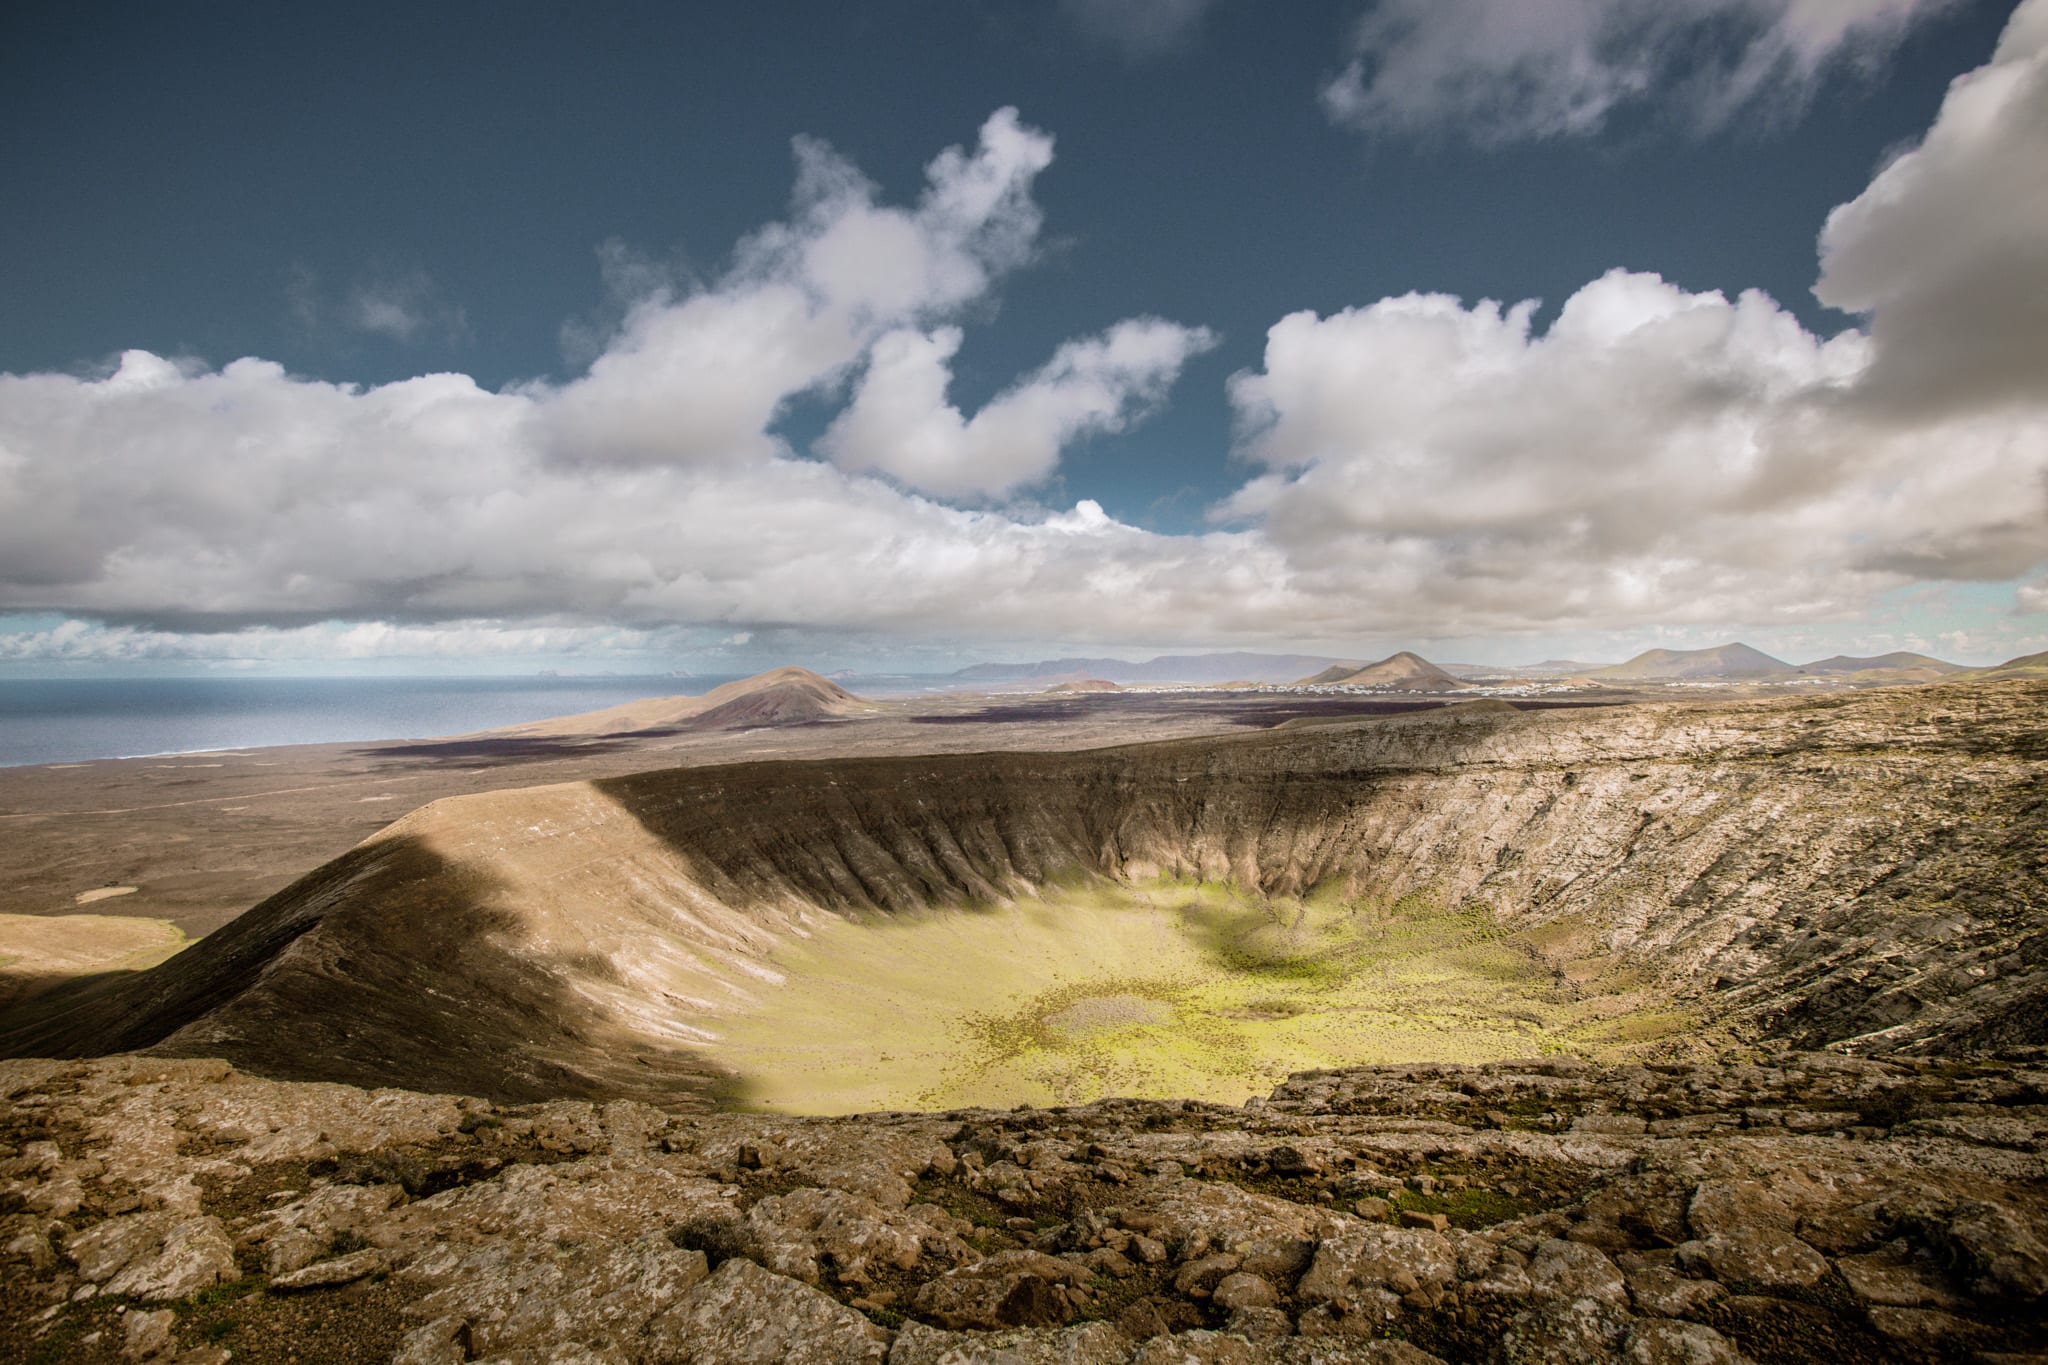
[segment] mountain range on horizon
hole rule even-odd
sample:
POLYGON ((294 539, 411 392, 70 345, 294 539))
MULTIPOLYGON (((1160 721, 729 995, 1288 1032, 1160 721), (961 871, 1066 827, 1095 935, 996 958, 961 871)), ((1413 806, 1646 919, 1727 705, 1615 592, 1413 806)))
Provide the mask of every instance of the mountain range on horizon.
POLYGON ((1242 651, 1160 656, 1141 662, 1103 657, 1073 657, 1017 663, 978 663, 945 675, 957 683, 1050 682, 1098 679, 1124 684, 1149 682, 1218 683, 1229 681, 1284 683, 1339 663, 1356 670, 1363 661, 1299 654, 1267 654, 1242 651))
MULTIPOLYGON (((1439 664, 1407 649, 1375 662, 1313 655, 1234 652, 1159 656, 1142 662, 1104 657, 1069 657, 1031 662, 974 664, 945 676, 956 684, 1026 682, 1049 683, 1098 679, 1119 683, 1220 683, 1226 681, 1304 685, 1388 685, 1428 681, 1433 685, 1406 690, 1447 690, 1484 677, 1582 677, 1597 681, 1756 680, 1805 676, 1864 677, 1871 681, 1919 681, 1986 672, 1906 650, 1866 657, 1839 655, 1796 665, 1738 641, 1723 645, 1689 650, 1655 648, 1614 664, 1554 659, 1526 665, 1439 664)), ((2014 659, 1992 668, 2011 668, 2023 662, 2014 659)))

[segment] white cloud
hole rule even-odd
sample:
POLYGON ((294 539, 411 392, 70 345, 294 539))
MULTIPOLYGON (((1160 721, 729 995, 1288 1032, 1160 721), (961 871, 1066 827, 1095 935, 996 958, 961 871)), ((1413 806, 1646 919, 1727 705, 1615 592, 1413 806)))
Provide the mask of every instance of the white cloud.
POLYGON ((989 402, 970 420, 946 400, 951 360, 963 340, 959 328, 942 328, 930 333, 902 330, 886 334, 874 344, 852 402, 834 422, 819 445, 839 466, 856 472, 881 471, 916 489, 946 497, 998 494, 1044 479, 1057 465, 1062 449, 1080 435, 1119 430, 1159 405, 1188 357, 1215 344, 1208 331, 1148 318, 1121 323, 1100 337, 1065 343, 1045 367, 989 402))
POLYGON ((1231 393, 1247 429, 1246 453, 1269 469, 1234 496, 1224 512, 1260 525, 1301 578, 1329 583, 1406 576, 1417 613, 1441 617, 1454 632, 1569 620, 1791 620, 1841 618, 1907 579, 2007 578, 2048 557, 2048 402, 2027 411, 1902 427, 1866 402, 1872 350, 1861 332, 1815 338, 1765 295, 1690 294, 1653 276, 1614 272, 1574 294, 1546 334, 1531 331, 1532 305, 1462 304, 1444 296, 1409 296, 1330 316, 1293 315, 1271 329, 1263 371, 1236 376, 1231 393))
POLYGON ((1761 105, 1776 110, 1802 107, 1825 72, 1838 65, 1870 68, 1882 62, 1910 26, 1955 0, 1380 0, 1356 24, 1349 64, 1321 91, 1325 108, 1336 122, 1367 130, 1400 133, 1448 130, 1485 144, 1596 133, 1616 110, 1652 97, 1702 132, 1720 127, 1741 111, 1761 105))
POLYGON ((1954 81, 1935 124, 1919 147, 1892 161, 1857 199, 1832 211, 1820 239, 1822 276, 1815 293, 1833 307, 1870 315, 1876 358, 1871 379, 1874 400, 1935 414, 2041 402, 2048 385, 2048 129, 2048 6, 2036 1, 2017 11, 1989 64, 1954 81))
POLYGON ((878 204, 874 185, 820 142, 798 139, 799 176, 790 220, 762 229, 740 245, 729 273, 714 286, 678 297, 663 290, 640 301, 583 377, 544 397, 549 441, 560 458, 583 463, 725 464, 769 458, 781 450, 769 428, 788 399, 836 380, 884 331, 952 316, 985 295, 999 277, 1028 260, 1041 222, 1030 185, 1052 159, 1052 140, 1004 108, 984 123, 976 150, 949 149, 929 164, 926 190, 914 210, 878 204))
MULTIPOLYGON (((577 466, 550 457, 543 395, 485 392, 463 375, 433 375, 365 390, 301 379, 254 359, 195 374, 138 351, 106 378, 0 377, 0 610, 54 610, 144 621, 166 630, 347 618, 421 622, 549 616, 643 627, 677 622, 844 631, 1058 636, 1099 613, 1105 591, 1131 612, 1151 612, 1158 635, 1256 630, 1271 588, 1240 589, 1278 566, 1253 536, 1162 537, 1119 524, 1095 508, 1035 519, 951 508, 815 461, 787 458, 709 465, 577 466)), ((1104 636, 1129 623, 1103 617, 1104 636)))
POLYGON ((1116 48, 1135 59, 1154 58, 1181 46, 1193 38, 1217 0, 1060 0, 1060 7, 1083 34, 1093 40, 1116 48))

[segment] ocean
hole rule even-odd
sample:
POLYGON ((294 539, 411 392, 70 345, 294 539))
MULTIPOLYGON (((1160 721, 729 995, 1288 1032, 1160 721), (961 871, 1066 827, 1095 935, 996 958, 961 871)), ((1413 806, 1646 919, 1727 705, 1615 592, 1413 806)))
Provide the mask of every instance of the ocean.
POLYGON ((0 767, 208 750, 296 744, 425 738, 469 732, 588 711, 644 697, 702 693, 735 677, 611 677, 211 678, 44 680, 0 680, 0 767))

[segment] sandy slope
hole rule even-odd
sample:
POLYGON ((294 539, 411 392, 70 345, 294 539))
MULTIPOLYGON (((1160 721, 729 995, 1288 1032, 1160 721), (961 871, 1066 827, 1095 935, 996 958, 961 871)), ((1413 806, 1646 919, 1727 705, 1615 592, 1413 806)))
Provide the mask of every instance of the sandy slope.
POLYGON ((804 723, 847 715, 862 707, 862 700, 830 680, 801 667, 785 667, 721 686, 702 695, 642 699, 595 711, 514 726, 486 733, 509 736, 554 738, 627 734, 682 728, 707 730, 804 723))

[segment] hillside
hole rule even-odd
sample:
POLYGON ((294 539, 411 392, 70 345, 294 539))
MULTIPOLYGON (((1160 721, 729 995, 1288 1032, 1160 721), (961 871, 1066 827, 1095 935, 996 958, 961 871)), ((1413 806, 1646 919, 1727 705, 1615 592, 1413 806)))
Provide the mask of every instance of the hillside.
MULTIPOLYGON (((569 1094, 711 1099, 743 1083, 774 1087, 837 1050, 853 1073, 901 1077, 900 1107, 945 1080, 947 1011, 1025 1010, 1019 1037, 1050 1037, 1027 1003, 1062 980, 1142 978, 1119 933, 1175 946, 1173 1030, 1284 992, 1257 985, 1265 953, 1323 983, 1352 1047, 1419 1009, 1379 967, 1389 943, 1431 946, 1430 1000, 1459 1000, 1464 1036, 1519 1056, 1543 1040, 1582 1049, 1629 1036, 1687 1047, 1722 1030, 1889 1053, 2042 1041, 2044 969, 2017 948, 2042 932, 2048 845, 2037 721, 2048 687, 2013 683, 1886 690, 1811 700, 1566 712, 1447 711, 1236 737, 1060 754, 1003 753, 693 768, 456 798, 425 806, 158 967, 44 995, 0 1039, 14 1056, 137 1049, 228 1058, 261 1074, 530 1098, 569 1094), (900 1037, 844 1024, 840 1009, 937 1031, 900 1037), (949 913, 1043 896, 1021 921, 949 913), (1575 996, 1552 999, 1552 971, 1568 974, 1575 996), (1191 901, 1173 890, 1198 878, 1215 889, 1191 901), (1315 926, 1345 904, 1371 914, 1315 926)), ((1206 1083, 1242 1098, 1250 1079, 1223 1070, 1206 1083)), ((1088 1056, 1051 1047, 1048 1077, 1088 1056)), ((1014 1056, 993 1074, 1038 1087, 1014 1056)))
POLYGON ((1468 685, 1414 652, 1402 651, 1382 660, 1359 667, 1336 666, 1308 678, 1301 679, 1298 685, 1331 685, 1379 687, 1408 692, 1445 692, 1459 689, 1468 685))
POLYGON ((1839 678, 1862 684, 1885 684, 1889 685, 1931 682, 1968 672, 1963 666, 1908 651, 1896 651, 1882 655, 1863 657, 1839 655, 1797 666, 1803 675, 1839 678))
POLYGON ((1735 679, 1761 679, 1797 676, 1799 669, 1742 643, 1695 650, 1650 649, 1621 664, 1592 671, 1584 676, 1599 680, 1631 681, 1735 679))
POLYGON ((1994 680, 2001 679, 2027 679, 2048 677, 2048 651, 2017 657, 1997 665, 1967 671, 1957 674, 1957 678, 1994 680))
POLYGON ((847 715, 861 704, 861 699, 832 681, 806 669, 792 665, 720 686, 702 695, 649 698, 590 712, 524 724, 489 733, 522 738, 565 738, 687 730, 733 729, 810 723, 847 715))
POLYGON ((1883 670, 1923 669, 1941 675, 1955 674, 1967 671, 1964 666, 1950 663, 1921 654, 1905 651, 1895 651, 1884 655, 1863 657, 1839 655, 1799 665, 1799 672, 1814 674, 1833 674, 1883 670))

